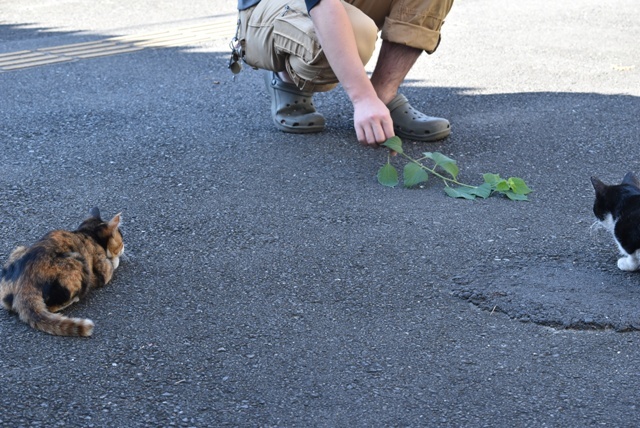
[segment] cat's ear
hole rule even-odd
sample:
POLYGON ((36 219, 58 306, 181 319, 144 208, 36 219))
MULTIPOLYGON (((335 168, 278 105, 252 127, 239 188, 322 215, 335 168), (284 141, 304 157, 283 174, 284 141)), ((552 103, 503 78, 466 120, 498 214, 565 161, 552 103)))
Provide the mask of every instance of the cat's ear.
POLYGON ((121 213, 117 213, 108 223, 108 228, 110 233, 113 233, 119 226, 121 222, 121 213))
POLYGON ((591 179, 592 184, 596 192, 596 194, 601 194, 606 190, 607 186, 606 184, 605 184, 600 180, 596 177, 592 176, 591 179))
POLYGON ((89 212, 90 216, 97 219, 101 219, 101 217, 100 212, 98 207, 93 207, 89 212))
POLYGON ((633 172, 628 172, 624 177, 622 183, 625 184, 630 184, 636 187, 640 187, 640 182, 633 172))

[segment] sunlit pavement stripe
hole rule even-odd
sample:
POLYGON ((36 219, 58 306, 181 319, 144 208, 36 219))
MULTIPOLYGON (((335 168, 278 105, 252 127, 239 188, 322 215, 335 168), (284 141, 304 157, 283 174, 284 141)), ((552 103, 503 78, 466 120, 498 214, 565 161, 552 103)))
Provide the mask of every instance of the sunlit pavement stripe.
POLYGON ((4 66, 0 67, 0 69, 8 71, 12 70, 23 69, 29 67, 33 67, 46 65, 64 62, 73 61, 73 58, 67 57, 53 57, 43 60, 30 62, 29 65, 19 65, 11 66, 13 65, 4 66))
POLYGON ((236 18, 229 16, 222 18, 218 18, 215 22, 163 31, 138 35, 120 36, 108 38, 103 40, 28 50, 0 54, 0 72, 16 70, 70 61, 128 53, 142 50, 146 48, 167 48, 193 45, 198 43, 232 37, 235 31, 236 18))
POLYGON ((38 51, 45 51, 50 52, 61 53, 72 50, 93 46, 101 45, 105 43, 105 40, 100 40, 96 41, 64 45, 48 48, 42 48, 36 50, 38 51))
POLYGON ((89 49, 101 48, 109 46, 113 46, 117 44, 114 42, 98 41, 100 42, 83 43, 75 45, 69 45, 65 46, 42 49, 38 49, 37 51, 53 53, 54 54, 69 54, 78 51, 83 51, 89 49))
POLYGON ((0 54, 0 59, 8 57, 17 56, 31 52, 26 50, 24 51, 20 51, 8 53, 0 54))
POLYGON ((13 55, 0 58, 0 64, 6 64, 6 63, 10 64, 18 61, 22 62, 31 58, 37 57, 41 57, 47 53, 40 52, 28 51, 24 51, 25 53, 17 55, 13 55))
POLYGON ((99 57, 119 54, 139 51, 143 49, 142 47, 131 47, 133 46, 128 47, 119 47, 115 49, 108 51, 89 52, 81 54, 77 54, 78 58, 86 59, 99 57))
POLYGON ((111 53, 115 54, 120 52, 124 50, 131 51, 131 49, 139 50, 143 49, 141 47, 136 49, 136 46, 126 45, 106 44, 102 46, 90 47, 85 47, 69 52, 64 53, 64 56, 78 57, 81 58, 87 54, 91 54, 103 52, 104 53, 111 53))

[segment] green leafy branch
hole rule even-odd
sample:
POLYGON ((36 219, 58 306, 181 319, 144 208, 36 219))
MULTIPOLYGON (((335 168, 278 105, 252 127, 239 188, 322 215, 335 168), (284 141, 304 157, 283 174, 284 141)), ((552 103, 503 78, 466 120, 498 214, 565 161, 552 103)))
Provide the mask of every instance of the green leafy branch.
POLYGON ((531 191, 523 179, 516 177, 505 179, 496 174, 489 173, 483 174, 484 183, 478 186, 474 186, 459 182, 457 178, 459 171, 456 161, 438 152, 425 152, 421 158, 415 159, 404 153, 401 138, 394 136, 382 144, 391 150, 387 158, 387 163, 381 167, 377 174, 378 182, 383 185, 394 188, 399 182, 398 172, 391 162, 392 151, 409 160, 403 169, 403 187, 410 188, 428 181, 430 175, 441 179, 445 185, 445 193, 451 197, 473 200, 477 197, 487 198, 493 194, 501 194, 514 201, 528 201, 528 195, 531 191), (428 166, 424 162, 429 162, 432 166, 428 166))

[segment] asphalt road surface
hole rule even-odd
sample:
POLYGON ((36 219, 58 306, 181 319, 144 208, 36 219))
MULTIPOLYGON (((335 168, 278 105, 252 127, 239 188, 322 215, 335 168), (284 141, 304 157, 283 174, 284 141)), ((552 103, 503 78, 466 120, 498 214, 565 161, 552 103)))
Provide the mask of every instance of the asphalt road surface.
MULTIPOLYGON (((612 184, 630 170, 640 174, 640 4, 635 0, 563 2, 551 1, 462 0, 456 3, 444 27, 442 43, 434 56, 422 56, 401 89, 416 108, 451 120, 453 134, 438 144, 404 142, 408 154, 437 151, 458 160, 461 181, 479 185, 483 172, 522 177, 533 190, 528 203, 495 197, 475 202, 448 198, 437 178, 417 189, 389 188, 377 184, 376 172, 387 160, 387 151, 364 148, 355 141, 350 103, 341 88, 315 98, 329 125, 321 135, 289 135, 274 130, 260 73, 246 67, 234 82, 226 66, 228 42, 234 31, 234 2, 104 1, 5 0, 0 3, 0 252, 3 261, 16 245, 31 243, 53 228, 75 228, 94 204, 107 216, 123 211, 126 256, 110 284, 64 312, 71 316, 91 318, 96 325, 92 339, 58 338, 36 331, 6 312, 0 312, 0 426, 132 427, 311 426, 627 427, 640 425, 640 274, 618 271, 615 243, 604 231, 593 228, 591 175, 612 184)), ((401 157, 391 161, 402 169, 401 157)))

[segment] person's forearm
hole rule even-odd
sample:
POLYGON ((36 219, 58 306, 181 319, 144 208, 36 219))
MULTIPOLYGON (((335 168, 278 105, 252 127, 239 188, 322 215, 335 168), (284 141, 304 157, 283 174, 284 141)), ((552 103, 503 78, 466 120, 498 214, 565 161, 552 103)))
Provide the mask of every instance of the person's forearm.
POLYGON ((333 71, 353 103, 377 96, 373 87, 365 71, 359 56, 354 34, 346 10, 339 0, 323 0, 312 9, 310 13, 320 43, 327 59, 333 71))
POLYGON ((362 143, 377 147, 387 139, 394 135, 393 125, 388 108, 379 98, 365 71, 359 55, 354 32, 347 11, 340 0, 322 0, 310 12, 320 44, 333 71, 351 100, 354 108, 354 127, 358 140, 362 143))

